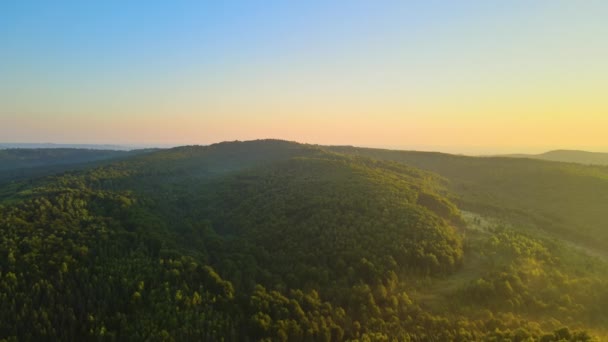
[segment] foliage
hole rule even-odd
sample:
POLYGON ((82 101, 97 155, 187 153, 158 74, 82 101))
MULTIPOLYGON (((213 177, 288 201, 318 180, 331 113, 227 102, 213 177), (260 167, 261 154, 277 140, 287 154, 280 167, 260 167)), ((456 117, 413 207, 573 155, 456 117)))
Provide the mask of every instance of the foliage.
POLYGON ((391 341, 459 341, 592 340, 586 331, 554 326, 555 319, 592 329, 606 322, 600 303, 607 302, 602 263, 593 263, 582 273, 575 267, 589 260, 583 256, 568 263, 569 249, 508 230, 487 231, 476 239, 446 190, 446 180, 434 174, 395 163, 332 153, 318 147, 278 141, 224 143, 205 147, 190 146, 144 154, 92 168, 1 186, 0 211, 0 339, 39 340, 168 340, 391 341), (419 281, 433 284, 459 276, 470 258, 484 259, 483 270, 495 268, 449 293, 459 299, 442 299, 439 309, 429 308, 417 294, 419 281), (557 293, 564 298, 551 305, 557 293))
POLYGON ((331 147, 332 151, 358 156, 364 156, 383 160, 392 161, 434 172, 449 180, 449 189, 454 194, 452 198, 462 209, 504 219, 508 221, 524 225, 534 225, 554 235, 582 244, 601 253, 608 248, 608 231, 605 226, 608 215, 604 205, 608 199, 608 166, 592 166, 527 159, 488 157, 475 157, 459 156, 440 153, 401 151, 347 147, 331 147))

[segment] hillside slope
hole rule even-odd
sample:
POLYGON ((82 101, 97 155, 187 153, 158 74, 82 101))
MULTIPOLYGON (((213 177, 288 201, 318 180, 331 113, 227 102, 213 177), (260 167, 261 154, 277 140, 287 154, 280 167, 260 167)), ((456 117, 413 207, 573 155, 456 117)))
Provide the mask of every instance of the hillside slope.
POLYGON ((479 213, 506 218, 510 221, 525 224, 530 224, 551 233, 582 244, 600 253, 608 248, 608 213, 605 209, 605 203, 608 203, 608 167, 560 163, 526 159, 490 157, 467 157, 439 153, 398 151, 345 147, 331 147, 333 151, 397 162, 437 173, 450 181, 450 189, 455 195, 454 200, 464 209, 479 213))
POLYGON ((101 150, 66 148, 16 149, 0 149, 0 183, 23 179, 29 179, 63 172, 70 169, 93 167, 105 162, 127 158, 140 154, 151 152, 152 150, 137 150, 131 151, 101 150))
POLYGON ((333 153, 317 147, 280 141, 229 142, 205 147, 188 146, 141 155, 91 169, 27 181, 0 198, 0 338, 39 339, 178 340, 288 340, 292 341, 387 340, 421 341, 466 340, 592 340, 586 332, 558 328, 563 324, 596 332, 607 321, 600 305, 607 299, 602 266, 585 257, 552 247, 547 241, 521 237, 518 233, 499 232, 494 242, 490 229, 471 242, 475 229, 450 200, 446 180, 437 175, 397 163, 333 153), (496 259, 493 265, 486 265, 468 282, 436 292, 435 306, 430 306, 422 295, 425 290, 460 277, 471 261, 496 259), (536 280, 554 282, 554 292, 544 292, 534 285, 536 280), (530 268, 519 274, 516 268, 521 265, 541 267, 543 273, 530 268), (588 262, 586 272, 575 271, 577 264, 588 262), (469 294, 479 292, 475 286, 482 286, 484 296, 477 298, 469 294), (512 292, 502 291, 508 275, 512 292), (559 295, 571 295, 554 306, 559 295), (490 273, 491 269, 501 270, 507 275, 490 273), (475 280, 478 276, 491 286, 475 280))
POLYGON ((555 150, 539 154, 520 154, 506 155, 503 157, 526 158, 543 160, 570 163, 576 163, 588 165, 608 165, 608 153, 571 150, 555 150))

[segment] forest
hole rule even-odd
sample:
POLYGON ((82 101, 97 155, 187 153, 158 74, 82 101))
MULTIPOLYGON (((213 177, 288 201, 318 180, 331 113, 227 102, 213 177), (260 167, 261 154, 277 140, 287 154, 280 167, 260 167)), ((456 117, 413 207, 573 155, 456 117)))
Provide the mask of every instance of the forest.
POLYGON ((443 154, 310 145, 277 140, 258 140, 118 153, 51 150, 40 152, 14 149, 0 151, 1 170, 12 170, 0 177, 0 341, 78 340, 137 341, 598 341, 608 339, 608 293, 607 232, 608 167, 525 159, 465 157, 443 154))

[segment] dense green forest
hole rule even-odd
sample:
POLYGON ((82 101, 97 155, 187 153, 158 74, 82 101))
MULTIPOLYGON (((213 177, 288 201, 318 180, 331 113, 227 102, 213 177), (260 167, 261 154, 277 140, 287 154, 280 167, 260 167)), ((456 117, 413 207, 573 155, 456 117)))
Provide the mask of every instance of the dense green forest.
POLYGON ((608 337, 608 267, 598 248, 608 245, 601 206, 608 198, 608 171, 602 168, 504 158, 479 159, 442 155, 313 146, 273 140, 182 147, 136 154, 89 167, 0 183, 0 340, 12 340, 289 341, 590 341, 608 337))
POLYGON ((105 150, 69 149, 71 148, 54 149, 49 148, 45 149, 0 149, 0 170, 20 169, 44 166, 73 164, 101 160, 112 159, 133 154, 133 152, 105 150))
POLYGON ((449 179, 449 188, 453 199, 461 209, 497 217, 523 225, 533 226, 549 233, 581 244, 608 257, 604 252, 608 243, 608 230, 606 226, 608 215, 604 205, 608 202, 608 166, 589 166, 571 163, 561 163, 528 159, 487 157, 469 157, 438 153, 399 151, 346 147, 331 147, 332 151, 358 156, 364 156, 389 161, 393 161, 430 171, 449 179))
POLYGON ((140 154, 155 151, 151 149, 127 151, 103 150, 68 148, 38 148, 34 149, 24 148, 13 148, 3 149, 0 145, 0 184, 12 181, 25 180, 64 172, 69 170, 90 168, 109 161, 131 157, 140 154))

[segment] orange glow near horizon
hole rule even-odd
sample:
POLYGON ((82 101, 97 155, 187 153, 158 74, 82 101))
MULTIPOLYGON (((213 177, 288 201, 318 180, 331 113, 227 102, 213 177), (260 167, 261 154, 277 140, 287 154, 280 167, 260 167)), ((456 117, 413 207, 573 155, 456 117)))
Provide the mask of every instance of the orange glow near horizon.
POLYGON ((61 19, 50 7, 33 14, 15 6, 13 19, 0 15, 0 37, 7 52, 0 65, 0 142, 34 142, 165 145, 206 144, 223 141, 276 138, 308 143, 432 150, 460 153, 541 152, 551 149, 582 149, 608 152, 608 98, 605 94, 608 84, 607 3, 598 1, 578 2, 544 0, 532 3, 516 1, 498 6, 479 1, 434 6, 422 4, 310 5, 284 5, 251 14, 252 9, 244 5, 226 11, 219 5, 198 5, 172 10, 153 3, 148 6, 159 17, 141 18, 135 16, 137 7, 115 13, 112 6, 84 15, 79 8, 66 8, 61 19), (158 27, 160 19, 171 21, 171 25, 158 27))

